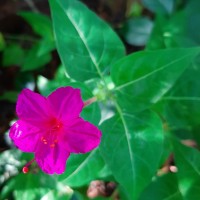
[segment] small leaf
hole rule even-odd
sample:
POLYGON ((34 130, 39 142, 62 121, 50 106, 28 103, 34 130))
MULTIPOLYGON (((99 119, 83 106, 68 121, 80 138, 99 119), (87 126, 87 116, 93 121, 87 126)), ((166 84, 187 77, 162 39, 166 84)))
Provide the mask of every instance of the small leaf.
POLYGON ((43 66, 48 63, 51 59, 51 54, 47 53, 48 54, 39 55, 39 50, 40 46, 41 45, 37 44, 35 45, 28 51, 21 69, 23 70, 21 71, 27 71, 34 70, 43 66))
POLYGON ((145 187, 150 183, 152 178, 155 174, 159 164, 163 147, 163 140, 162 125, 160 120, 157 115, 151 112, 147 111, 135 116, 130 113, 121 113, 104 122, 101 127, 101 129, 103 132, 103 136, 102 141, 100 147, 101 152, 106 162, 110 168, 113 173, 113 175, 123 188, 127 196, 129 196, 129 200, 136 200, 145 187))
POLYGON ((11 44, 13 45, 9 45, 4 48, 3 54, 3 58, 2 62, 3 66, 8 66, 15 65, 19 66, 23 64, 23 61, 25 57, 25 52, 20 45, 16 44, 11 44))
POLYGON ((76 0, 67 0, 63 1, 59 0, 50 0, 51 11, 54 27, 55 37, 59 54, 63 63, 64 64, 69 75, 74 79, 81 81, 87 80, 95 77, 99 77, 103 79, 103 75, 107 74, 109 71, 109 66, 124 55, 125 51, 124 47, 122 43, 114 31, 103 21, 99 18, 91 11, 84 5, 80 2, 76 0))
POLYGON ((54 38, 53 36, 53 32, 52 23, 49 17, 45 15, 39 13, 29 12, 20 12, 19 15, 23 17, 31 26, 35 33, 36 33, 42 37, 45 38, 47 38, 52 40, 54 38))
POLYGON ((8 91, 4 93, 2 93, 4 94, 0 96, 0 100, 7 100, 13 103, 15 103, 17 99, 19 92, 15 91, 8 91))
POLYGON ((111 76, 116 86, 114 91, 118 102, 120 106, 124 109, 128 111, 137 112, 145 109, 149 107, 156 102, 173 86, 175 82, 189 65, 197 55, 200 51, 200 48, 188 48, 184 49, 180 48, 181 49, 171 49, 151 51, 143 51, 129 55, 120 60, 112 66, 111 72, 111 76))
POLYGON ((55 42, 54 38, 53 31, 52 23, 49 17, 40 13, 26 12, 20 12, 19 15, 23 17, 31 26, 35 33, 41 36, 42 37, 38 51, 38 55, 41 56, 55 49, 55 42))

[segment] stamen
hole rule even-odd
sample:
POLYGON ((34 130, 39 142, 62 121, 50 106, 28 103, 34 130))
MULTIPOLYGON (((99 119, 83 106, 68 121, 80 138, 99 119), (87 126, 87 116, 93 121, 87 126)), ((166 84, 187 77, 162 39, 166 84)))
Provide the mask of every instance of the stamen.
POLYGON ((29 169, 28 167, 23 167, 22 171, 23 171, 24 174, 28 173, 29 169))
POLYGON ((22 172, 25 174, 29 172, 29 168, 28 168, 35 160, 35 158, 33 159, 26 164, 22 169, 22 172))
POLYGON ((47 144, 47 140, 43 137, 41 137, 41 141, 45 144, 47 144))
POLYGON ((44 135, 40 137, 40 141, 44 144, 49 146, 50 148, 54 148, 58 142, 57 137, 58 139, 58 135, 63 126, 62 122, 57 120, 58 119, 54 118, 49 122, 50 128, 49 126, 49 131, 47 131, 44 135))

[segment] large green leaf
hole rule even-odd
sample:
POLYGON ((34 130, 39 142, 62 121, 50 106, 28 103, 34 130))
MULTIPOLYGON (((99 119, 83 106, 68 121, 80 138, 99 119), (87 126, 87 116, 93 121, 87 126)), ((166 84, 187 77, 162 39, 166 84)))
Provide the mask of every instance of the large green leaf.
POLYGON ((169 174, 165 174, 160 177, 158 177, 154 180, 152 182, 144 191, 140 197, 139 200, 149 200, 150 197, 153 197, 153 200, 183 200, 183 198, 179 189, 176 174, 172 173, 167 173, 169 174))
POLYGON ((199 126, 200 124, 200 111, 199 107, 200 103, 200 91, 199 93, 200 84, 199 80, 200 74, 200 69, 199 64, 190 67, 185 71, 181 77, 177 82, 173 89, 168 92, 163 98, 163 103, 166 103, 165 112, 166 118, 170 127, 172 127, 177 130, 179 129, 192 130, 195 126, 199 126))
POLYGON ((173 49, 150 51, 143 51, 135 53, 123 58, 113 65, 111 71, 111 75, 114 82, 116 86, 115 90, 115 94, 118 102, 123 109, 134 112, 137 112, 149 107, 150 106, 155 103, 173 86, 175 82, 189 65, 200 51, 200 48, 188 48, 186 49, 173 49))
POLYGON ((180 142, 175 139, 173 139, 175 162, 178 168, 177 176, 178 176, 179 187, 182 194, 185 200, 200 199, 200 192, 199 194, 200 186, 200 152, 196 149, 182 145, 180 142))
POLYGON ((51 11, 54 27, 55 37, 59 54, 60 54, 61 59, 66 68, 69 75, 73 78, 77 80, 82 81, 90 79, 96 77, 102 77, 109 72, 109 66, 114 62, 123 56, 125 52, 123 44, 115 33, 106 23, 96 16, 96 15, 80 2, 76 0, 67 0, 63 1, 59 0, 50 0, 51 11))
POLYGON ((98 148, 90 153, 84 154, 72 154, 68 160, 67 163, 67 168, 64 174, 62 174, 58 179, 63 181, 61 182, 68 185, 71 187, 76 187, 81 186, 85 184, 89 184, 89 182, 98 178, 99 178, 99 175, 103 169, 104 169, 105 165, 104 161, 100 154, 98 148))
POLYGON ((162 125, 160 120, 157 115, 149 111, 146 111, 137 116, 130 113, 122 113, 119 108, 119 114, 104 122, 101 127, 103 131, 103 138, 100 147, 101 152, 106 162, 109 166, 112 171, 115 178, 122 186, 126 194, 130 200, 136 200, 139 196, 143 189, 151 182, 151 178, 154 176, 159 164, 160 159, 163 148, 163 140, 162 125))

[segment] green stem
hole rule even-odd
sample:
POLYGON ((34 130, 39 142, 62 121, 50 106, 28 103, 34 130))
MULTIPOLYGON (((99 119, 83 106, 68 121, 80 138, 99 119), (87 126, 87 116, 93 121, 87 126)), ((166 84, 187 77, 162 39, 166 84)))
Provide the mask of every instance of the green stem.
POLYGON ((36 39, 32 37, 25 35, 16 36, 16 35, 5 34, 4 37, 6 40, 12 40, 21 41, 19 40, 23 41, 27 41, 35 43, 39 41, 39 39, 36 39))

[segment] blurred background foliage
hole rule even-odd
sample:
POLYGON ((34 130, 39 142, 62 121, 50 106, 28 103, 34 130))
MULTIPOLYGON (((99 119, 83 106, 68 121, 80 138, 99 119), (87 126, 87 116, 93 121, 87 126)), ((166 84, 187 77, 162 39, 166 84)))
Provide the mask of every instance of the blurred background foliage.
MULTIPOLYGON (((25 87, 29 88, 44 95, 48 95, 51 91, 60 86, 71 84, 82 89, 84 101, 97 94, 104 100, 104 91, 100 92, 102 88, 100 81, 96 91, 91 92, 89 88, 96 80, 86 82, 87 87, 81 83, 71 83, 72 81, 65 72, 56 50, 48 1, 44 0, 0 0, 0 7, 0 199, 30 200, 39 199, 59 199, 79 200, 92 198, 99 199, 123 199, 123 192, 118 195, 121 189, 115 190, 116 186, 115 180, 110 171, 103 161, 98 149, 90 154, 81 155, 72 155, 68 162, 70 168, 63 177, 44 175, 36 166, 32 166, 31 173, 22 174, 21 169, 32 157, 32 155, 23 153, 13 148, 7 134, 10 126, 16 118, 15 109, 15 102, 20 91, 25 87), (94 178, 99 180, 95 182, 91 182, 94 178)), ((200 36, 198 28, 200 27, 200 0, 194 0, 115 0, 81 0, 100 17, 109 23, 112 28, 117 32, 125 45, 127 54, 145 49, 152 50, 180 47, 194 47, 200 45, 200 36)), ((167 122, 166 130, 170 129, 189 146, 199 147, 200 143, 199 129, 200 125, 200 111, 199 107, 200 93, 197 89, 200 85, 199 81, 200 73, 199 64, 200 60, 196 59, 193 67, 187 69, 171 90, 166 94, 164 98, 152 108, 159 113, 163 113, 167 122)), ((170 194, 176 194, 172 199, 177 200, 182 199, 178 191, 177 180, 174 174, 167 174, 156 180, 153 184, 149 186, 141 196, 141 200, 149 199, 149 195, 157 194, 156 199, 160 200, 166 197, 165 189, 170 194), (168 183, 170 187, 162 183, 168 183)), ((102 105, 101 114, 98 105, 94 104, 84 109, 83 117, 97 125, 102 115, 107 116, 112 109, 112 105, 107 109, 102 105), (95 111, 95 115, 90 114, 95 111)), ((166 150, 163 154, 162 165, 168 157, 172 148, 166 140, 166 150)), ((184 199, 199 199, 194 190, 194 197, 188 197, 184 199)), ((178 157, 182 154, 177 150, 174 155, 178 157)), ((188 162, 180 157, 180 163, 188 162)), ((181 148, 188 153, 187 147, 181 148)), ((197 169, 197 178, 200 175, 197 169)), ((175 141, 175 145, 180 145, 175 141)))

